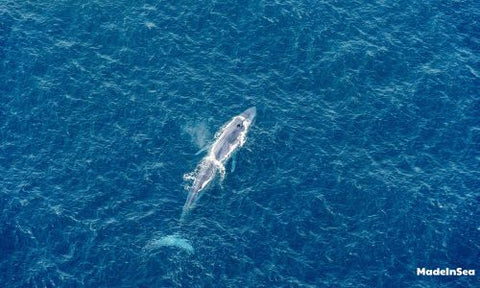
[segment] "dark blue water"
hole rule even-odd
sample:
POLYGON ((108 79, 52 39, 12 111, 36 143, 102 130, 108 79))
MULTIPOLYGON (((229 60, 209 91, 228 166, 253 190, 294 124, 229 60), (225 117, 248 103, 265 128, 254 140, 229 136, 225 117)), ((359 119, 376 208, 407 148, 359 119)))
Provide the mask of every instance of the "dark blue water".
POLYGON ((480 268, 480 4, 475 1, 17 1, 4 0, 0 2, 0 278, 1 287, 478 287, 480 268), (178 221, 187 195, 182 176, 193 170, 203 155, 195 155, 224 123, 250 106, 257 106, 257 117, 244 147, 238 152, 235 172, 228 166, 224 181, 216 180, 184 221, 178 221), (417 277, 416 267, 477 269, 474 277, 417 277))

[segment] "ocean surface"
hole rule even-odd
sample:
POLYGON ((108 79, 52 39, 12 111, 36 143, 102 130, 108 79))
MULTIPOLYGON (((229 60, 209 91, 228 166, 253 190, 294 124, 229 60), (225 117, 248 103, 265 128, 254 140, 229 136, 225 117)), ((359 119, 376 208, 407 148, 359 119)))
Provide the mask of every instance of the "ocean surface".
POLYGON ((0 287, 480 287, 480 2, 474 0, 348 1, 144 1, 106 0, 20 1, 0 0, 0 287), (244 147, 237 152, 235 172, 227 162, 225 180, 216 179, 185 218, 179 220, 187 195, 183 176, 193 170, 204 155, 195 153, 210 143, 219 127, 252 105, 258 110, 244 147), (417 276, 417 267, 476 269, 476 276, 417 276))

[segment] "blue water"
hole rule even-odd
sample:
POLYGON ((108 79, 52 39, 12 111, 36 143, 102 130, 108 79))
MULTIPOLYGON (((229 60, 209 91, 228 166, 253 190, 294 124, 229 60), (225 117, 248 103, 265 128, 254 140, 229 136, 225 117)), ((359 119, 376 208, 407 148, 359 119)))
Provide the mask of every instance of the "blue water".
POLYGON ((0 278, 1 287, 479 287, 480 253, 480 7, 479 1, 149 1, 2 1, 0 5, 0 278), (228 163, 225 180, 216 179, 184 221, 179 220, 187 194, 183 175, 193 170, 203 155, 195 155, 225 122, 253 105, 259 110, 244 147, 237 153, 236 170, 232 174, 228 163), (416 276, 416 267, 476 269, 476 277, 440 277, 416 276))

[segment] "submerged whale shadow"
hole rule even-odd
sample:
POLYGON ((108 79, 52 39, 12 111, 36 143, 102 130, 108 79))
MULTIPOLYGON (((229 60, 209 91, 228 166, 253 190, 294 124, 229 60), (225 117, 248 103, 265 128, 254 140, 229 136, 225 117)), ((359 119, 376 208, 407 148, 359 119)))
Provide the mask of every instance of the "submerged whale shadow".
POLYGON ((195 253, 194 247, 192 245, 188 239, 184 238, 177 234, 171 234, 173 235, 169 235, 163 236, 159 238, 155 238, 149 241, 144 248, 144 249, 149 250, 153 250, 157 249, 161 247, 175 247, 180 249, 186 252, 191 255, 195 253))

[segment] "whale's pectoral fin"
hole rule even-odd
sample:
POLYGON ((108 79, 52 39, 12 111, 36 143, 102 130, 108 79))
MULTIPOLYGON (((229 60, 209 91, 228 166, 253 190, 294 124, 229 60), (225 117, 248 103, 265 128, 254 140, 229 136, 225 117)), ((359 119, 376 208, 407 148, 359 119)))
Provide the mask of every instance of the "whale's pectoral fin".
POLYGON ((211 145, 209 144, 207 145, 206 145, 200 149, 200 150, 195 153, 195 155, 198 155, 206 151, 210 148, 211 145))
POLYGON ((218 167, 220 176, 220 182, 223 182, 226 173, 225 168, 223 165, 219 165, 218 167))
POLYGON ((233 173, 235 171, 236 165, 236 152, 232 157, 232 161, 231 172, 233 173))

